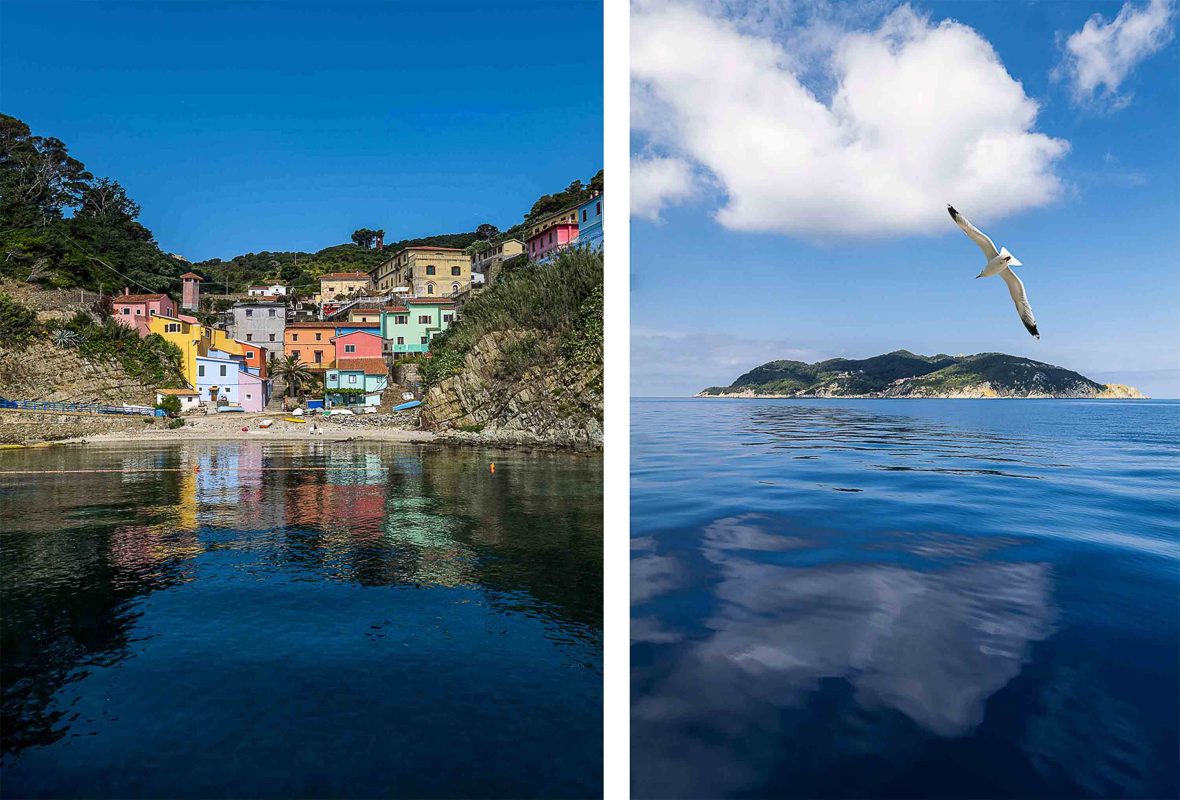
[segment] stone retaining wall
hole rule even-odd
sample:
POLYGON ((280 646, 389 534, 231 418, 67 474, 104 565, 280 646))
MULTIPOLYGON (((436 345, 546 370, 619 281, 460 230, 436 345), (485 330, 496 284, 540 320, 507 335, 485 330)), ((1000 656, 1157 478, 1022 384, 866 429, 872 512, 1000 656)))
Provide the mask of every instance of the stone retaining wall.
MULTIPOLYGON (((0 444, 25 444, 74 438, 118 431, 141 431, 152 426, 143 421, 146 417, 134 416, 57 413, 3 410, 0 414, 0 444)), ((158 419, 153 425, 158 426, 164 423, 158 419)))

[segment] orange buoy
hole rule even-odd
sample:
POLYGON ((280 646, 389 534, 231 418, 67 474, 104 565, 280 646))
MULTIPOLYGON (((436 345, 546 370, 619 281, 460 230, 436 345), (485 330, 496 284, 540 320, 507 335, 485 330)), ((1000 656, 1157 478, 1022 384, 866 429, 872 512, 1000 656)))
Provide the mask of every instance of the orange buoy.
POLYGON ((490 473, 494 474, 495 470, 495 465, 493 461, 490 465, 490 473))

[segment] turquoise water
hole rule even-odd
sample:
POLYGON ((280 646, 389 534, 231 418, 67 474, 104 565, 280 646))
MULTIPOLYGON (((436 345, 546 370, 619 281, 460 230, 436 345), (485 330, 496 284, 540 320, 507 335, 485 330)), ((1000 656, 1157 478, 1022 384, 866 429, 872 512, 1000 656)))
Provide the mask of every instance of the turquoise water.
POLYGON ((868 400, 684 400, 635 400, 632 407, 632 775, 636 797, 1176 797, 1180 789, 1180 404, 1173 402, 868 400))
POLYGON ((0 598, 3 657, 3 796, 8 797, 590 797, 602 795, 602 460, 559 455, 333 443, 278 445, 227 443, 113 448, 78 446, 0 453, 0 598), (62 474, 12 474, 21 470, 81 470, 62 474))

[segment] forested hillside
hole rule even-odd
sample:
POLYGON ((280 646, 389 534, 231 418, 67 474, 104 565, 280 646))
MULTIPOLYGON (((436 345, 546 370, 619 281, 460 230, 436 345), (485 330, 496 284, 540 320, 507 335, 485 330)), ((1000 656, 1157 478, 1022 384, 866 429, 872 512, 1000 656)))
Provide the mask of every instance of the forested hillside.
POLYGON ((141 290, 178 293, 180 275, 191 270, 207 278, 213 291, 243 292, 251 284, 282 282, 310 294, 321 274, 338 271, 367 271, 404 246, 427 245, 476 249, 509 237, 521 238, 528 222, 588 198, 595 191, 602 191, 602 170, 584 184, 578 179, 561 192, 541 196, 518 223, 503 231, 489 222, 472 231, 399 239, 386 234, 383 252, 375 249, 374 231, 363 227, 352 233, 352 242, 331 246, 314 253, 282 250, 243 254, 228 260, 213 259, 191 263, 166 251, 139 220, 140 208, 115 179, 94 177, 58 138, 34 135, 24 121, 0 113, 0 275, 50 288, 80 287, 112 294, 126 286, 141 290))

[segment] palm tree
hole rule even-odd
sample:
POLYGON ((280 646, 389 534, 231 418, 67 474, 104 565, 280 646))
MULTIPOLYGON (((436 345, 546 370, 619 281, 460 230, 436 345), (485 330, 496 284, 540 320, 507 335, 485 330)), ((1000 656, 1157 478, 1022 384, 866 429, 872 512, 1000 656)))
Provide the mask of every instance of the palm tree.
POLYGON ((287 356, 281 360, 277 360, 272 367, 274 376, 283 379, 286 384, 288 396, 293 397, 300 393, 314 380, 314 376, 309 367, 294 356, 287 356))

